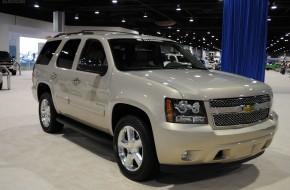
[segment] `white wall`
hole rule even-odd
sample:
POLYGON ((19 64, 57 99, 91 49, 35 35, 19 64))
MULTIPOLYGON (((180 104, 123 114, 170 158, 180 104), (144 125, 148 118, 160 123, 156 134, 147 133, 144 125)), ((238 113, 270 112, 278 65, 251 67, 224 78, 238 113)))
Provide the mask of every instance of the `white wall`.
POLYGON ((23 36, 24 37, 44 38, 47 36, 52 36, 56 34, 53 31, 52 33, 53 27, 52 23, 23 17, 8 14, 2 13, 0 13, 0 50, 5 51, 9 51, 9 46, 12 45, 16 45, 16 60, 20 61, 19 60, 19 37, 23 36))
MULTIPOLYGON (((16 45, 16 60, 20 61, 19 60, 20 50, 19 51, 20 43, 19 37, 28 37, 45 39, 48 36, 53 36, 58 33, 53 32, 53 23, 44 21, 17 16, 3 13, 0 12, 0 50, 5 51, 9 51, 9 45, 16 45)), ((120 32, 127 32, 134 33, 138 34, 138 32, 131 30, 119 27, 108 27, 86 26, 64 26, 66 32, 75 32, 83 30, 106 30, 120 32)))

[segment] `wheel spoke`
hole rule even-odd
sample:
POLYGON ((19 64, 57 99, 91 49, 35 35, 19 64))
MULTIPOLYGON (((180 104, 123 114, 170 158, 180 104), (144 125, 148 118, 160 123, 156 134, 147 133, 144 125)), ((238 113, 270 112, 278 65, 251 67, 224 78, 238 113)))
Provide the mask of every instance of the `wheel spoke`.
POLYGON ((139 168, 141 166, 142 162, 142 156, 138 153, 134 153, 133 155, 134 159, 136 162, 139 168))
POLYGON ((128 168, 132 168, 133 164, 133 159, 134 159, 132 154, 127 154, 127 156, 125 162, 125 166, 128 168))
POLYGON ((127 130, 127 134, 128 142, 132 142, 134 138, 134 130, 128 127, 126 130, 127 130))
POLYGON ((140 138, 134 141, 134 147, 137 148, 142 148, 142 142, 140 138))
POLYGON ((128 148, 128 142, 124 139, 118 143, 118 146, 122 148, 128 148))

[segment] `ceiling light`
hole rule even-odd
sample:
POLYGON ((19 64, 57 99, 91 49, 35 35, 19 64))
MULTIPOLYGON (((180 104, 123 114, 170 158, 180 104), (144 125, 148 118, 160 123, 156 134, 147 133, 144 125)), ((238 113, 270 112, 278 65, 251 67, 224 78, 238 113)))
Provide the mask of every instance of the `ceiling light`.
POLYGON ((214 38, 216 36, 213 35, 210 37, 214 38))
POLYGON ((77 13, 74 18, 77 20, 79 19, 79 17, 77 13))
POLYGON ((99 14, 100 12, 99 11, 95 11, 95 14, 99 14))
POLYGON ((189 21, 192 22, 195 20, 191 17, 189 21))
POLYGON ((39 8, 39 5, 37 1, 34 3, 34 7, 36 8, 39 8))
POLYGON ((116 4, 118 1, 116 0, 112 0, 112 3, 116 4))
POLYGON ((161 34, 159 31, 156 33, 160 35, 161 34))
POLYGON ((271 8, 272 9, 277 9, 277 7, 275 3, 273 1, 271 8))
POLYGON ((147 17, 146 11, 143 16, 144 18, 148 18, 147 17))
POLYGON ((208 31, 207 34, 210 34, 210 31, 208 31))
POLYGON ((180 32, 180 29, 175 30, 178 32, 180 32))
POLYGON ((285 38, 285 42, 288 42, 287 38, 286 40, 285 38))
POLYGON ((124 23, 127 21, 123 18, 122 21, 124 23))
POLYGON ((178 4, 176 10, 179 11, 181 10, 180 4, 179 6, 178 4))
POLYGON ((268 16, 267 21, 271 21, 271 18, 269 17, 268 16))
POLYGON ((203 38, 203 42, 204 41, 207 39, 203 38))
POLYGON ((168 37, 171 38, 170 34, 168 37))
POLYGON ((169 26, 168 25, 168 29, 171 29, 173 27, 169 26))
POLYGON ((283 40, 285 38, 283 37, 279 38, 283 40))

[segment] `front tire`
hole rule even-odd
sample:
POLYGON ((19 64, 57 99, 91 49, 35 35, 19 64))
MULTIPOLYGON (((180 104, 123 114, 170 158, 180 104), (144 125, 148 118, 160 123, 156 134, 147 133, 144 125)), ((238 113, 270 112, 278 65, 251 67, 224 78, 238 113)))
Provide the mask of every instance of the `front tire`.
POLYGON ((114 150, 118 165, 122 173, 128 178, 134 181, 143 181, 148 180, 156 176, 159 172, 159 163, 158 163, 155 149, 155 145, 151 129, 144 121, 137 117, 129 115, 122 118, 118 123, 115 130, 114 137, 114 150))
POLYGON ((50 94, 46 92, 47 93, 42 94, 39 101, 39 118, 43 131, 47 132, 48 133, 56 133, 61 131, 64 125, 56 121, 57 115, 58 115, 56 111, 50 94))

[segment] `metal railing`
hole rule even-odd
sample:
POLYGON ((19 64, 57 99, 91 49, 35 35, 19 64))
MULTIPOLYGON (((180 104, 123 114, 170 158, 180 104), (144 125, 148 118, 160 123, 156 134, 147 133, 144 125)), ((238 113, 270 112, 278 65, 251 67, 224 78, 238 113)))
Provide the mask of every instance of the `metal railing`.
POLYGON ((7 76, 7 89, 10 90, 11 88, 11 81, 10 76, 11 78, 11 72, 4 66, 0 66, 1 71, 2 70, 3 70, 7 71, 1 75, 6 76, 7 76))

